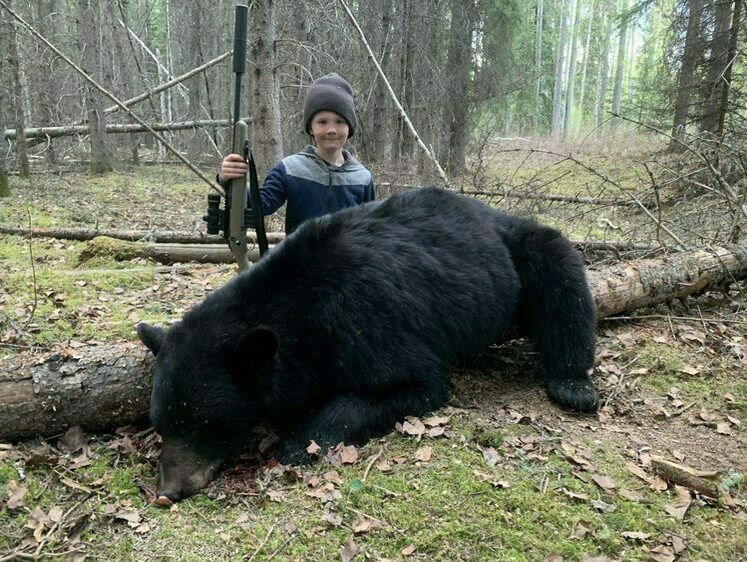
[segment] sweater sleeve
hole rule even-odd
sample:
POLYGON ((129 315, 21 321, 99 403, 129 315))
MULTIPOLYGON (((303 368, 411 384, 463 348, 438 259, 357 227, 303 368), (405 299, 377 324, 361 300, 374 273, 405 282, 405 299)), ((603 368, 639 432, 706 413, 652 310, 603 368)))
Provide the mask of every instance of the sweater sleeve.
MULTIPOLYGON (((263 215, 269 215, 273 213, 284 204, 287 198, 287 189, 285 168, 281 161, 267 175, 259 191, 262 202, 263 215)), ((251 205, 249 194, 247 192, 248 204, 251 205)))

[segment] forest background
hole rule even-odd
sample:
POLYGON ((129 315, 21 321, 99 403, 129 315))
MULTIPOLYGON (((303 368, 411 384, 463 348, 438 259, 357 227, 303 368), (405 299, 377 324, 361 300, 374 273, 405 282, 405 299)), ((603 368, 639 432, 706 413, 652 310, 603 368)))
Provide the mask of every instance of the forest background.
MULTIPOLYGON (((652 127, 680 141, 709 135, 720 139, 736 134, 742 143, 747 119, 744 43, 745 11, 742 0, 504 0, 359 0, 350 6, 391 86, 421 138, 451 175, 459 175, 479 156, 481 147, 493 139, 549 135, 556 139, 615 138, 620 144, 633 126, 652 127), (636 122, 623 127, 616 115, 636 122)), ((333 70, 354 84, 360 129, 351 143, 361 160, 374 168, 428 178, 434 170, 417 146, 340 2, 263 0, 251 2, 249 56, 244 108, 253 118, 254 152, 261 172, 308 141, 300 123, 305 89, 316 78, 333 70)), ((163 0, 103 0, 4 2, 120 100, 129 100, 223 55, 231 48, 234 3, 197 0, 182 4, 163 0)), ((104 135, 105 124, 132 122, 99 92, 2 9, 0 128, 11 142, 0 158, 0 175, 15 168, 24 176, 30 161, 53 168, 72 158, 90 157, 94 170, 111 170, 114 161, 166 158, 164 151, 148 134, 104 135), (19 130, 86 123, 93 135, 55 138, 27 131, 25 144, 19 130)), ((215 164, 230 145, 228 128, 215 122, 231 117, 233 87, 228 56, 175 86, 144 98, 131 108, 147 123, 203 122, 203 127, 165 133, 192 160, 215 164)))

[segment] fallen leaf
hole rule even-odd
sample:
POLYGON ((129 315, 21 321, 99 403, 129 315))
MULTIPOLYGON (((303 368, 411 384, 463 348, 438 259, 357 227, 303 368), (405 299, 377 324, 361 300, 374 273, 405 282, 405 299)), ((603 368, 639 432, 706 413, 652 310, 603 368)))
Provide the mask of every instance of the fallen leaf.
POLYGON ((330 482, 337 485, 342 485, 343 482, 341 477, 336 470, 331 470, 333 471, 328 471, 323 474, 322 477, 325 481, 330 482))
POLYGON ((586 521, 579 521, 576 525, 573 532, 572 537, 574 539, 581 540, 585 540, 590 533, 592 532, 592 528, 590 523, 586 521))
POLYGON ((587 494, 581 493, 576 493, 566 489, 567 488, 560 488, 560 491, 568 497, 573 500, 584 501, 588 501, 589 497, 587 494))
POLYGON ((411 544, 401 549, 400 553, 404 556, 407 557, 413 554, 416 550, 415 544, 411 544))
POLYGON ((410 418, 411 421, 407 420, 402 423, 402 428, 401 430, 404 434, 418 437, 422 436, 425 431, 425 425, 419 420, 415 418, 410 418))
POLYGON ((628 531, 620 533, 622 537, 631 539, 644 541, 648 539, 651 535, 647 533, 639 532, 626 532, 628 531))
POLYGON ((615 481, 611 478, 607 476, 596 474, 592 475, 593 481, 601 488, 607 491, 615 489, 616 485, 615 481))
POLYGON ((657 491, 663 491, 667 490, 668 486, 667 482, 658 475, 651 478, 650 483, 650 489, 657 491))
POLYGON ((321 447, 313 440, 312 440, 309 445, 306 449, 307 452, 312 455, 320 455, 321 451, 321 447))
POLYGON ((25 497, 27 493, 27 487, 20 485, 15 481, 10 481, 8 484, 8 489, 10 494, 6 504, 8 510, 14 510, 25 506, 25 497))
POLYGON ((341 562, 348 562, 352 561, 354 557, 358 554, 360 550, 359 546, 355 543, 353 535, 350 535, 347 540, 345 544, 341 547, 340 552, 341 562))
POLYGON ((683 486, 675 484, 674 487, 674 491, 679 503, 685 503, 691 501, 691 493, 689 489, 683 486))
POLYGON ((692 375, 696 375, 700 373, 700 369, 697 367, 690 365, 685 365, 679 370, 682 372, 686 374, 692 375))
POLYGON ((617 507, 613 504, 610 504, 598 499, 590 502, 593 507, 601 511, 610 513, 616 511, 617 507))
POLYGON ((634 475, 644 481, 649 482, 650 479, 647 473, 639 466, 632 462, 627 462, 625 465, 628 470, 634 475))
POLYGON ((282 503, 284 496, 283 492, 279 490, 270 490, 267 494, 271 502, 272 501, 278 503, 282 503))
POLYGON ((379 530, 384 528, 383 523, 378 520, 361 515, 360 514, 353 524, 352 526, 354 534, 363 534, 368 533, 374 530, 379 530))
POLYGON ((423 424, 430 427, 442 426, 446 424, 450 421, 450 417, 444 416, 431 416, 422 420, 423 424))
POLYGON ((499 461, 499 457, 498 453, 495 448, 491 447, 484 447, 478 446, 483 455, 483 456, 490 466, 495 466, 499 461))
POLYGON ((732 433, 730 424, 727 422, 720 422, 716 424, 716 432, 720 434, 727 435, 731 435, 732 433))
POLYGON ((342 516, 336 513, 331 512, 327 512, 321 518, 323 522, 331 526, 335 527, 339 527, 343 521, 342 516))
POLYGON ((645 497, 639 492, 626 489, 620 489, 618 492, 619 495, 624 498, 634 502, 641 502, 645 497))
POLYGON ((664 511, 668 514, 680 520, 684 519, 684 517, 689 507, 691 502, 683 502, 671 505, 664 505, 664 511))
POLYGON ((433 453, 433 449, 427 445, 416 450, 414 454, 414 461, 427 462, 431 460, 433 453))

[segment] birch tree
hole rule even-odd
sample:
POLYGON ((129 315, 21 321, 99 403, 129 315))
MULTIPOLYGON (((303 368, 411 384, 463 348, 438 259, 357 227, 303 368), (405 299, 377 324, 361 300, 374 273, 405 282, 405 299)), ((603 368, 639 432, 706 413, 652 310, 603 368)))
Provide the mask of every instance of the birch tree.
POLYGON ((563 124, 563 91, 564 85, 565 63, 567 24, 567 15, 565 9, 565 3, 561 3, 560 21, 558 41, 556 48, 556 55, 555 78, 553 93, 553 102, 551 126, 551 133, 558 136, 561 133, 563 124))

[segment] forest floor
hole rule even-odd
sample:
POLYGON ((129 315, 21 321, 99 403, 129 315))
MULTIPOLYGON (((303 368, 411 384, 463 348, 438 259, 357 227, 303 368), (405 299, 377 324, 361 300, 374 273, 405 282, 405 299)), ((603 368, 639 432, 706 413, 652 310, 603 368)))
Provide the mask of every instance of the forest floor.
MULTIPOLYGON (((269 450, 255 448, 229 460, 206 491, 171 507, 154 504, 159 439, 146 427, 125 427, 110 435, 86 435, 74 429, 61 438, 23 443, 0 443, 0 560, 39 558, 130 560, 529 560, 533 561, 684 560, 736 561, 747 559, 747 320, 746 281, 740 281, 707 293, 600 323, 596 380, 604 405, 596 415, 580 415, 561 410, 547 400, 535 354, 527 341, 513 341, 492 348, 471 363, 455 369, 450 404, 428 419, 408 421, 387 436, 360 449, 340 449, 315 466, 300 469, 276 465, 269 450), (717 489, 716 499, 684 482, 665 482, 659 469, 662 460, 689 467, 717 489)), ((119 262, 105 256, 86 257, 87 242, 4 236, 0 240, 0 361, 19 354, 39 358, 53 351, 108 341, 135 340, 134 324, 142 320, 167 324, 236 273, 229 264, 168 268, 141 258, 119 262)), ((12 197, 0 200, 0 226, 52 226, 201 232, 206 188, 181 167, 127 168, 99 178, 83 173, 12 178, 12 197)), ((551 154, 496 153, 484 182, 502 183, 505 191, 612 197, 632 193, 646 201, 652 197, 643 154, 586 153, 577 157, 615 182, 617 186, 551 154)), ((492 203, 555 224, 574 238, 621 239, 650 243, 659 232, 639 209, 610 205, 583 205, 493 196, 492 203)), ((677 231, 692 245, 705 244, 706 229, 724 218, 703 211, 719 205, 675 190, 674 182, 657 194, 672 203, 663 218, 683 227, 677 231)), ((589 254, 590 268, 618 257, 589 254)), ((281 230, 278 218, 269 229, 281 230)))

